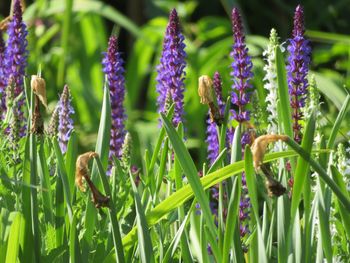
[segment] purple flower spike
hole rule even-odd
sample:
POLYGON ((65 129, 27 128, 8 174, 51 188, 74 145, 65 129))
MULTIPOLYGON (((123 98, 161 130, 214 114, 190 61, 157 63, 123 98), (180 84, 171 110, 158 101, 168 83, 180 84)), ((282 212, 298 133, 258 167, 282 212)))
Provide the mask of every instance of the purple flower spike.
POLYGON ((126 133, 124 123, 126 116, 123 105, 125 94, 125 85, 124 70, 123 66, 124 62, 118 49, 118 41, 115 36, 111 36, 109 40, 108 47, 108 51, 105 55, 102 63, 104 68, 103 67, 103 71, 107 76, 110 92, 111 114, 112 115, 111 126, 110 148, 109 157, 111 160, 114 155, 117 159, 121 157, 122 150, 122 146, 124 142, 124 138, 126 133))
POLYGON ((74 112, 74 110, 72 106, 71 105, 71 98, 69 88, 67 85, 65 85, 62 93, 60 99, 58 106, 59 121, 58 128, 58 134, 59 142, 62 153, 65 153, 67 149, 67 145, 70 138, 71 133, 74 127, 73 125, 73 121, 71 117, 71 116, 74 112))
POLYGON ((232 103, 238 107, 238 112, 233 110, 233 116, 237 121, 241 123, 249 120, 249 112, 244 109, 244 106, 249 103, 250 99, 250 95, 248 92, 251 87, 250 81, 253 76, 252 69, 252 64, 250 56, 248 56, 248 48, 246 47, 242 24, 241 17, 237 8, 232 9, 232 25, 234 41, 233 49, 231 55, 234 60, 232 64, 232 69, 231 76, 233 77, 234 83, 232 87, 231 99, 232 103))
POLYGON ((289 55, 287 68, 288 76, 288 82, 290 98, 290 101, 292 109, 293 126, 294 136, 294 140, 299 143, 301 140, 301 134, 300 132, 301 126, 299 122, 303 116, 301 109, 305 106, 305 102, 308 91, 307 92, 308 84, 307 77, 310 60, 310 55, 311 49, 309 45, 309 41, 304 37, 305 28, 304 30, 304 18, 303 9, 299 4, 296 8, 294 18, 294 28, 292 33, 292 37, 289 41, 288 52, 289 50, 289 55))
MULTIPOLYGON (((26 37, 28 33, 27 28, 22 19, 22 9, 21 5, 20 0, 15 0, 13 8, 13 17, 8 26, 7 35, 8 33, 8 38, 4 61, 5 67, 5 85, 8 85, 11 78, 15 83, 14 92, 14 98, 16 98, 22 93, 24 89, 23 84, 23 79, 25 75, 25 70, 27 63, 27 57, 28 53, 27 48, 27 42, 26 37)), ((21 109, 25 102, 24 96, 18 100, 18 103, 16 104, 18 113, 18 120, 21 124, 21 130, 20 135, 22 138, 25 134, 25 118, 22 110, 21 109)))
POLYGON ((207 137, 206 141, 208 146, 208 159, 211 165, 212 164, 213 164, 219 153, 219 143, 217 131, 216 124, 215 122, 212 122, 210 118, 208 118, 207 123, 207 137))
POLYGON ((184 76, 185 74, 184 69, 186 65, 185 61, 186 55, 185 51, 184 37, 181 33, 179 19, 176 11, 174 8, 170 14, 168 23, 164 39, 163 48, 161 56, 160 63, 157 68, 158 75, 156 79, 158 83, 156 89, 159 94, 157 99, 158 109, 159 113, 164 113, 168 110, 165 107, 167 94, 169 90, 170 92, 172 100, 175 104, 173 123, 176 127, 181 122, 183 122, 184 108, 184 101, 183 103, 184 95, 184 76))
POLYGON ((218 106, 220 110, 220 114, 223 115, 224 113, 225 107, 225 103, 223 99, 222 92, 222 82, 221 77, 218 71, 214 73, 213 82, 213 86, 217 100, 218 106))
POLYGON ((6 93, 6 81, 5 76, 6 78, 5 69, 5 43, 3 39, 3 35, 1 29, 0 31, 0 119, 1 121, 4 117, 6 113, 6 101, 5 97, 6 93))

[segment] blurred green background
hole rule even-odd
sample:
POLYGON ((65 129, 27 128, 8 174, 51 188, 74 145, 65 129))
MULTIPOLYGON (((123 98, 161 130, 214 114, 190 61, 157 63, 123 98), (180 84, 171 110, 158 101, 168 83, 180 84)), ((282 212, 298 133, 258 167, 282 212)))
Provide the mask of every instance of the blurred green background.
MULTIPOLYGON (((331 127, 345 97, 346 89, 350 84, 350 36, 348 35, 350 26, 350 9, 349 0, 333 1, 329 0, 287 1, 273 0, 263 1, 255 0, 189 1, 121 0, 117 1, 77 0, 38 0, 25 2, 24 18, 30 29, 29 39, 29 66, 27 72, 28 76, 35 74, 39 64, 42 65, 44 78, 46 79, 49 105, 48 118, 57 101, 65 82, 70 86, 76 111, 74 118, 80 143, 80 151, 91 150, 96 140, 102 97, 104 79, 101 66, 102 53, 106 50, 108 38, 113 30, 119 35, 120 50, 125 60, 127 93, 126 104, 128 119, 127 128, 132 134, 134 145, 134 156, 142 156, 144 149, 152 145, 158 129, 156 108, 155 77, 169 10, 175 7, 178 11, 186 40, 187 63, 185 100, 187 143, 192 153, 200 163, 205 160, 206 150, 205 141, 205 123, 207 108, 199 103, 197 95, 197 81, 199 76, 205 74, 212 76, 217 69, 223 78, 225 96, 229 92, 232 82, 229 75, 231 60, 229 56, 232 43, 230 15, 233 6, 238 6, 241 10, 247 35, 247 42, 254 65, 254 86, 257 90, 259 104, 265 113, 265 91, 263 87, 263 51, 266 47, 270 29, 275 27, 284 43, 291 34, 294 10, 297 4, 302 4, 305 10, 307 34, 310 39, 313 51, 311 69, 315 73, 322 96, 325 125, 331 127)), ((10 0, 1 0, 0 5, 0 13, 3 18, 9 15, 10 0)), ((342 135, 337 140, 345 140, 348 127, 342 127, 342 135)), ((262 130, 267 116, 262 115, 262 130)), ((139 163, 141 158, 136 158, 134 162, 139 163)))

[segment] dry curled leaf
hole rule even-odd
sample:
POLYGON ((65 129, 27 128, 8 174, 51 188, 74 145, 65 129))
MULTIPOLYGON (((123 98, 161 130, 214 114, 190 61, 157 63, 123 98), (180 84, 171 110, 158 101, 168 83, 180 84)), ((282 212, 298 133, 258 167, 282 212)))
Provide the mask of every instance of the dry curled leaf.
POLYGON ((255 139, 251 147, 251 149, 253 156, 253 162, 255 170, 259 170, 263 160, 268 144, 279 140, 286 141, 289 137, 285 135, 278 135, 270 134, 268 135, 263 135, 255 139))
POLYGON ((198 93, 200 97, 200 103, 204 104, 208 104, 213 102, 213 94, 212 87, 213 83, 210 77, 206 75, 202 75, 204 76, 199 77, 199 80, 198 93))
POLYGON ((216 104, 216 98, 214 97, 213 84, 213 83, 210 77, 206 75, 202 75, 204 76, 199 77, 199 83, 198 92, 200 99, 200 103, 209 105, 209 114, 211 121, 216 123, 217 125, 221 125, 223 120, 223 116, 221 116, 219 109, 216 104))
POLYGON ((85 192, 85 188, 83 185, 83 178, 84 178, 88 185, 92 193, 92 201, 95 205, 96 208, 105 207, 109 207, 109 205, 110 197, 102 194, 93 183, 90 178, 89 176, 88 163, 90 159, 98 156, 99 155, 95 152, 90 151, 83 154, 78 157, 76 164, 76 174, 75 181, 76 185, 80 188, 81 191, 85 192))
POLYGON ((98 156, 99 155, 95 152, 90 151, 78 156, 76 163, 76 169, 75 182, 81 191, 85 192, 85 188, 83 184, 83 178, 85 178, 85 179, 89 177, 88 172, 89 172, 88 167, 88 163, 90 159, 98 156))
POLYGON ((31 78, 31 87, 33 91, 38 97, 41 103, 47 108, 46 88, 46 83, 44 79, 36 75, 32 75, 31 78))

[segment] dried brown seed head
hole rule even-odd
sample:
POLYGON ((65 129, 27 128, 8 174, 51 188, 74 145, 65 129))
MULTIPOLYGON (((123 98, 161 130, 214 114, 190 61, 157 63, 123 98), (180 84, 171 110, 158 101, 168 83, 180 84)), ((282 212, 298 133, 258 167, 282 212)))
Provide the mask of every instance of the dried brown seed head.
POLYGON ((274 196, 278 197, 282 195, 286 192, 286 189, 281 183, 274 179, 270 177, 267 177, 266 184, 266 188, 267 186, 268 193, 270 197, 274 196))
POLYGON ((213 103, 213 87, 212 89, 213 83, 210 77, 206 75, 202 75, 204 76, 199 77, 199 82, 198 93, 200 97, 200 103, 205 104, 213 103))
POLYGON ((33 91, 38 97, 39 98, 41 103, 47 108, 46 88, 46 83, 44 79, 36 75, 32 75, 31 78, 31 87, 33 91))
POLYGON ((268 144, 279 140, 286 141, 289 137, 285 135, 277 135, 271 134, 269 135, 263 135, 255 139, 251 147, 252 155, 253 153, 253 158, 254 166, 255 170, 259 170, 263 160, 268 144))

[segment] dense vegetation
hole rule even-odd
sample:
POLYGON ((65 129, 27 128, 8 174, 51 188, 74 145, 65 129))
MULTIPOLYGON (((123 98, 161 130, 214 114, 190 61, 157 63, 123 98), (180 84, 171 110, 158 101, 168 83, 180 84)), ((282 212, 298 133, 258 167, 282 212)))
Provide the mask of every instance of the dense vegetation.
MULTIPOLYGON (((154 17, 140 27, 113 7, 101 1, 85 0, 48 1, 38 0, 26 6, 22 0, 12 0, 10 16, 0 22, 0 211, 0 262, 68 262, 168 262, 177 261, 192 262, 347 262, 350 251, 350 157, 348 112, 350 75, 350 38, 344 35, 306 29, 310 27, 343 32, 345 19, 333 20, 325 10, 315 19, 308 19, 310 6, 297 5, 287 19, 279 21, 266 9, 267 21, 259 21, 243 12, 259 6, 258 2, 248 1, 238 8, 222 1, 218 12, 229 16, 200 16, 207 10, 195 1, 156 3, 158 7, 169 12, 169 17, 155 16, 159 9, 148 10, 154 17), (246 34, 248 25, 258 32, 266 32, 265 36, 246 34), (276 23, 276 28, 267 33, 271 21, 276 23), (115 23, 111 34, 107 33, 111 22, 115 23), (134 35, 133 44, 125 35, 134 35)), ((341 19, 342 0, 333 7, 341 19)), ((280 3, 281 10, 290 10, 280 3)))

